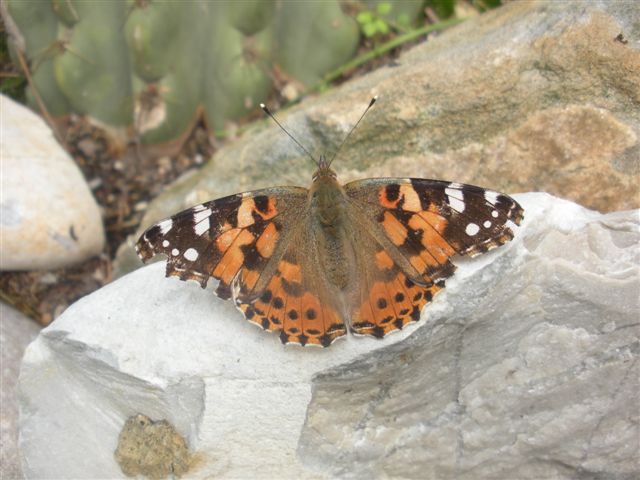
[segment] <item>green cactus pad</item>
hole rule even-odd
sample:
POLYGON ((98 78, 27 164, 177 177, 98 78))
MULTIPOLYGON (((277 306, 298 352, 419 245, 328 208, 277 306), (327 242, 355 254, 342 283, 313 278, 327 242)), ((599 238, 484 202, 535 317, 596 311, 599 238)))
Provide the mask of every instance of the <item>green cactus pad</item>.
MULTIPOLYGON (((311 86, 327 72, 346 62, 355 52, 359 38, 358 28, 354 20, 342 11, 337 1, 309 2, 284 2, 249 0, 243 2, 196 0, 185 2, 165 2, 142 0, 99 2, 88 0, 6 0, 7 11, 25 39, 25 55, 29 61, 35 88, 50 114, 57 117, 73 113, 85 115, 100 124, 126 131, 143 145, 174 144, 185 138, 196 120, 202 116, 212 130, 224 129, 226 121, 238 119, 257 108, 271 93, 275 68, 304 85, 311 86)), ((32 90, 28 95, 31 105, 36 105, 32 90)))

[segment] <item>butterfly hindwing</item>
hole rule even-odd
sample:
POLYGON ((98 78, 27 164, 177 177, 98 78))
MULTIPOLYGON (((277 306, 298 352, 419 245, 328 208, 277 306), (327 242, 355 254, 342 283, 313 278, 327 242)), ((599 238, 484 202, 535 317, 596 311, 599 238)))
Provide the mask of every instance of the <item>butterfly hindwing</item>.
POLYGON ((310 260, 312 253, 308 251, 314 246, 308 239, 309 231, 304 224, 296 230, 286 252, 278 262, 277 267, 268 284, 259 297, 242 294, 242 279, 238 276, 236 288, 240 292, 235 298, 236 304, 249 320, 270 331, 279 332, 280 340, 286 344, 313 345, 327 347, 337 338, 346 334, 346 328, 338 305, 334 301, 336 296, 329 293, 330 286, 325 282, 317 263, 310 260))
POLYGON ((414 283, 392 258, 390 254, 367 232, 361 236, 363 241, 357 255, 358 270, 360 274, 356 299, 350 306, 351 327, 355 334, 370 335, 380 338, 392 331, 401 329, 408 323, 418 321, 422 309, 444 285, 444 281, 414 283))

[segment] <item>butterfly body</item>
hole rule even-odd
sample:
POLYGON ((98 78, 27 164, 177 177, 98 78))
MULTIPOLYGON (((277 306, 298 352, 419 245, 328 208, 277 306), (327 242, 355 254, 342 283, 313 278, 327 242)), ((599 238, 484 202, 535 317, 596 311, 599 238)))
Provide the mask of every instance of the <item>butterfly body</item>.
POLYGON ((310 188, 308 211, 306 215, 310 224, 309 231, 316 246, 315 250, 320 267, 326 274, 327 280, 341 291, 346 289, 355 267, 353 263, 353 236, 347 216, 348 200, 342 187, 337 180, 334 172, 330 170, 320 170, 313 175, 314 180, 310 188))
POLYGON ((233 195, 192 207, 149 228, 140 238, 136 246, 139 256, 145 261, 160 253, 167 255, 167 275, 198 281, 204 289, 210 276, 220 280, 216 292, 222 298, 231 298, 247 319, 270 331, 278 333, 284 343, 327 346, 350 330, 354 333, 380 337, 420 318, 421 310, 444 285, 444 280, 455 272, 455 267, 450 260, 455 255, 475 255, 504 244, 514 236, 507 223, 519 224, 523 217, 522 209, 515 200, 503 194, 473 186, 434 180, 398 178, 365 179, 342 185, 322 158, 309 190, 299 187, 276 187, 233 195))

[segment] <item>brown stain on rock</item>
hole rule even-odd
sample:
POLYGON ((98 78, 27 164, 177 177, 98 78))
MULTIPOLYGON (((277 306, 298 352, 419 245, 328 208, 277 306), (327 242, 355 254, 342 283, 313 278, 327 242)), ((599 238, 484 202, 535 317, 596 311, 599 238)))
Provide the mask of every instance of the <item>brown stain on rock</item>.
POLYGON ((117 449, 114 453, 115 458, 124 474, 131 477, 139 475, 154 479, 160 479, 174 476, 178 477, 187 473, 197 457, 190 453, 186 441, 167 420, 154 421, 142 414, 138 414, 127 419, 119 436, 117 449))
POLYGON ((507 135, 504 148, 495 150, 497 157, 510 157, 517 163, 518 169, 512 180, 515 188, 546 191, 561 197, 571 199, 585 206, 602 211, 609 211, 614 204, 616 209, 634 208, 639 205, 637 184, 640 180, 640 171, 635 167, 620 168, 617 160, 630 150, 637 149, 638 138, 632 129, 620 121, 610 112, 590 106, 572 105, 562 108, 554 108, 532 114, 519 128, 507 135))

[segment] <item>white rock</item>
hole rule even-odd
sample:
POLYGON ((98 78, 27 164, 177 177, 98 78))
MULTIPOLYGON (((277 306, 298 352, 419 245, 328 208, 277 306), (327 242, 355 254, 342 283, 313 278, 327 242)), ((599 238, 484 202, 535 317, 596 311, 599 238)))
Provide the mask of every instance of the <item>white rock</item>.
POLYGON ((49 128, 43 120, 25 107, 0 94, 0 108, 2 128, 0 139, 0 237, 0 270, 51 269, 66 266, 83 260, 101 252, 104 244, 104 233, 100 211, 79 169, 57 142, 49 128))
POLYGON ((135 272, 74 304, 28 347, 21 373, 21 445, 26 478, 123 478, 113 454, 126 418, 141 412, 154 420, 167 419, 187 440, 197 459, 188 474, 189 478, 512 478, 529 479, 578 477, 627 478, 638 477, 638 308, 640 228, 637 211, 603 215, 542 193, 516 196, 525 209, 525 220, 511 244, 474 259, 458 260, 459 270, 423 314, 423 321, 383 340, 349 337, 326 349, 283 347, 277 338, 245 322, 233 306, 194 284, 164 278, 163 264, 154 264, 135 272))
POLYGON ((0 363, 1 367, 0 386, 0 446, 0 479, 18 479, 22 477, 18 451, 18 411, 17 388, 19 370, 25 348, 37 335, 41 328, 32 320, 13 308, 0 302, 0 363))

